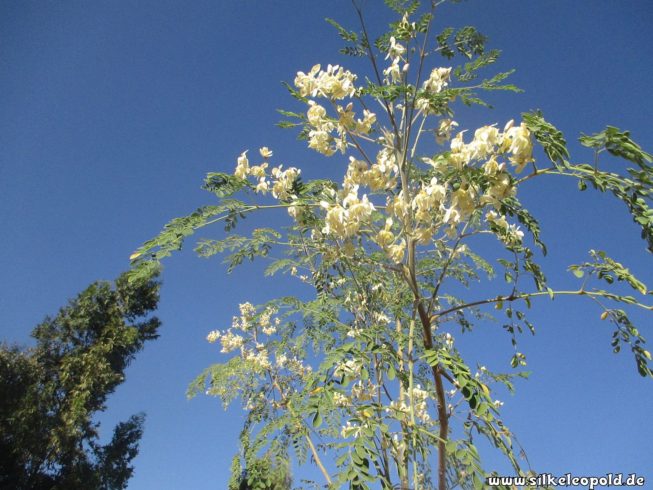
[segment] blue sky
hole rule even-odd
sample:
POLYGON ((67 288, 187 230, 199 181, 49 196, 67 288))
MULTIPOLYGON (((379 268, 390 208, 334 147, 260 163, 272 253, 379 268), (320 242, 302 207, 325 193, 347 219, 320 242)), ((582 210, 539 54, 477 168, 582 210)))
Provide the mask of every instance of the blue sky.
MULTIPOLYGON (((295 142, 295 134, 275 128, 276 109, 294 105, 279 83, 319 62, 360 66, 338 54, 339 39, 323 19, 328 16, 355 27, 354 13, 348 1, 153 1, 81 2, 4 1, 0 3, 0 215, 4 238, 0 243, 0 319, 3 339, 28 344, 30 329, 95 279, 111 279, 129 267, 127 257, 140 243, 156 234, 165 222, 212 200, 199 186, 208 171, 232 171, 239 152, 267 145, 285 163, 300 166, 307 177, 341 174, 344 162, 322 159, 295 142)), ((475 25, 490 38, 490 46, 504 50, 498 69, 517 68, 512 81, 527 91, 523 95, 494 95, 495 110, 460 111, 459 122, 469 128, 519 117, 520 112, 538 108, 567 135, 575 162, 592 157, 574 142, 579 132, 597 132, 607 124, 630 130, 643 148, 653 151, 651 79, 653 75, 653 4, 646 0, 623 2, 596 0, 520 2, 516 0, 470 1, 440 9, 436 26, 475 25)), ((129 370, 127 382, 116 392, 104 419, 108 424, 143 409, 149 415, 130 489, 223 488, 243 414, 237 408, 225 413, 214 398, 185 399, 186 386, 203 368, 219 359, 217 350, 203 340, 208 331, 226 326, 240 301, 261 302, 278 294, 280 286, 259 276, 260 267, 248 265, 229 278, 218 261, 197 260, 188 250, 167 262, 159 314, 164 323, 161 338, 147 347, 129 370)), ((505 399, 504 417, 528 451, 531 462, 540 471, 586 475, 610 472, 641 473, 652 479, 650 451, 653 384, 639 377, 629 354, 613 356, 609 344, 611 330, 588 304, 560 300, 538 303, 533 312, 539 335, 522 339, 533 379, 519 384, 516 396, 505 399)), ((653 284, 650 257, 623 207, 604 196, 573 193, 574 184, 553 179, 524 188, 523 198, 541 222, 551 253, 543 262, 554 286, 573 284, 564 267, 585 259, 588 248, 600 248, 640 273, 645 283, 653 284)), ((463 350, 483 363, 509 359, 509 340, 495 328, 480 328, 477 336, 461 341, 463 350)), ((379 34, 390 16, 380 1, 366 1, 369 22, 379 34)), ((651 315, 637 317, 644 336, 653 337, 651 315)))

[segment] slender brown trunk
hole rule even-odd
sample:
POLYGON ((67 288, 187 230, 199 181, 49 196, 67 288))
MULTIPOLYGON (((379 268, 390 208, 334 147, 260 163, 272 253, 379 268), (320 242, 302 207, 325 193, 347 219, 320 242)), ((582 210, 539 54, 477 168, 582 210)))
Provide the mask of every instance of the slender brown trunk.
MULTIPOLYGON (((436 398, 439 427, 438 456, 438 490, 446 490, 446 474, 447 466, 446 443, 448 436, 448 416, 446 406, 446 401, 442 379, 443 374, 439 365, 432 366, 432 369, 436 392, 436 398)), ((421 301, 417 305, 418 312, 423 329, 423 339, 425 349, 432 349, 433 343, 430 319, 421 301)))

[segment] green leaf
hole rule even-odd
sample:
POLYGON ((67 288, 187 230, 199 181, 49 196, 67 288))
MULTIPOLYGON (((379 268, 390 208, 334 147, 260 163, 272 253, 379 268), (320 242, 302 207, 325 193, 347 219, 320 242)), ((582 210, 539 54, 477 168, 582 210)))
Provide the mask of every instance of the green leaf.
POLYGON ((566 145, 566 141, 561 131, 544 119, 542 112, 538 110, 530 113, 523 113, 522 117, 528 128, 533 134, 536 140, 541 144, 546 155, 553 164, 560 168, 566 166, 569 155, 566 145))
POLYGON ((221 173, 214 172, 207 174, 202 188, 209 191, 221 198, 229 197, 242 189, 247 187, 252 188, 251 184, 246 180, 235 176, 231 174, 221 173))
POLYGON ((313 427, 318 428, 321 424, 322 426, 322 416, 319 410, 317 411, 316 411, 313 417, 312 422, 313 427))
POLYGON ((340 37, 344 40, 349 42, 356 43, 358 40, 358 35, 356 32, 347 30, 334 20, 330 18, 325 18, 326 22, 336 28, 340 37))
POLYGON ((396 376, 396 372, 395 368, 393 364, 389 364, 388 367, 387 374, 388 380, 392 381, 393 380, 394 380, 396 376))

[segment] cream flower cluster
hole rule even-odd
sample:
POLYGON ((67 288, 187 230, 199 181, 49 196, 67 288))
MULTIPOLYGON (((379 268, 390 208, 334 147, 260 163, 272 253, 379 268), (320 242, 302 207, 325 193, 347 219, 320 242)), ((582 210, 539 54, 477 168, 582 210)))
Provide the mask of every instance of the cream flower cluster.
POLYGON ((352 437, 357 438, 361 435, 362 427, 354 422, 352 425, 351 421, 347 421, 346 425, 341 428, 341 434, 342 438, 347 438, 352 437))
POLYGON ((386 83, 400 83, 402 80, 402 74, 408 72, 409 68, 409 64, 405 62, 404 55, 406 52, 406 47, 397 41, 395 37, 390 38, 388 53, 385 59, 391 59, 391 63, 383 72, 386 83), (400 65, 404 62, 403 66, 400 65))
POLYGON ((363 118, 356 119, 356 115, 353 109, 353 104, 349 103, 346 107, 337 106, 338 117, 338 133, 351 132, 365 135, 370 133, 373 125, 376 121, 376 114, 366 109, 363 110, 363 118))
MULTIPOLYGON (((474 211, 489 203, 498 209, 502 200, 515 194, 512 178, 504 163, 499 164, 496 158, 507 153, 512 164, 521 165, 532 159, 529 129, 523 124, 516 128, 510 121, 501 133, 495 126, 484 126, 475 131, 473 141, 465 144, 462 131, 450 142, 451 152, 444 160, 423 159, 437 169, 443 163, 459 170, 475 161, 482 161, 481 167, 487 180, 483 189, 464 178, 452 188, 449 183, 432 176, 430 181, 421 183, 407 200, 403 190, 386 198, 387 219, 384 227, 370 237, 383 250, 393 262, 399 263, 404 259, 406 240, 395 235, 394 222, 399 223, 399 230, 407 221, 409 216, 413 216, 412 235, 420 244, 428 244, 442 225, 449 236, 455 236, 458 225, 468 220, 474 211)), ((340 194, 342 201, 333 203, 321 202, 322 206, 326 211, 323 234, 347 241, 360 232, 362 225, 369 221, 375 208, 366 195, 358 199, 359 186, 367 186, 373 191, 386 190, 396 186, 398 169, 391 146, 384 146, 378 154, 376 163, 371 166, 365 161, 351 157, 340 194)), ((505 219, 496 221, 498 226, 506 231, 500 235, 503 240, 513 244, 520 242, 523 234, 518 228, 503 226, 505 219)), ((444 120, 441 126, 442 138, 457 124, 450 120, 444 120)), ((445 72, 440 72, 442 77, 447 76, 445 72)))
MULTIPOLYGON (((246 150, 238 157, 234 175, 242 179, 246 179, 251 176, 259 180, 254 191, 265 195, 269 190, 275 198, 282 200, 291 199, 295 197, 292 193, 292 189, 295 181, 299 176, 302 170, 293 167, 283 170, 283 165, 272 168, 269 175, 267 171, 268 165, 267 161, 255 166, 250 166, 246 150), (270 176, 273 180, 268 180, 270 176)), ((259 151, 262 157, 266 160, 272 156, 273 152, 266 147, 262 147, 259 151)))
POLYGON ((446 118, 441 120, 437 129, 435 133, 436 141, 439 145, 443 145, 451 139, 451 134, 454 128, 458 126, 457 122, 451 119, 446 118))
POLYGON ((297 197, 291 193, 294 183, 302 171, 294 167, 291 167, 283 171, 281 165, 272 169, 271 174, 275 179, 272 185, 272 193, 273 197, 283 200, 297 197))
POLYGON ((281 322, 280 318, 274 316, 277 312, 277 308, 269 306, 259 312, 250 302, 239 304, 240 316, 233 316, 231 327, 225 332, 214 330, 207 335, 207 340, 212 343, 220 341, 222 347, 221 353, 229 353, 239 349, 240 355, 251 367, 259 372, 284 369, 288 373, 297 377, 304 377, 312 372, 312 367, 303 364, 301 360, 295 356, 291 357, 285 354, 275 353, 275 363, 272 363, 267 345, 259 341, 262 334, 269 336, 276 334, 281 322))
POLYGON ((271 364, 269 359, 269 355, 267 349, 261 344, 256 344, 255 349, 242 349, 242 355, 243 359, 250 362, 258 369, 263 370, 267 370, 271 368, 271 364))
POLYGON ((418 97, 415 104, 417 109, 426 114, 429 114, 433 112, 430 107, 430 103, 429 96, 438 94, 449 85, 451 67, 440 67, 432 70, 428 79, 424 82, 422 87, 423 91, 422 96, 418 97))
POLYGON ((517 166, 517 172, 520 172, 526 164, 533 161, 532 153, 533 147, 530 132, 525 123, 522 122, 518 127, 512 126, 511 120, 504 131, 503 150, 508 151, 513 155, 510 158, 511 163, 517 166))
POLYGON ((232 317, 232 323, 231 328, 233 329, 245 331, 249 330, 253 325, 252 320, 256 313, 255 307, 251 303, 247 302, 239 305, 240 317, 236 316, 232 317))
POLYGON ((434 94, 440 93, 444 88, 448 86, 451 71, 451 67, 442 67, 433 69, 428 79, 424 82, 423 87, 424 90, 429 93, 434 94))
POLYGON ((215 343, 220 338, 221 334, 220 330, 215 330, 208 333, 207 338, 206 338, 209 343, 215 343))
POLYGON ((411 205, 415 219, 419 225, 427 230, 429 239, 433 222, 441 221, 444 213, 446 213, 445 202, 447 195, 447 188, 439 182, 437 178, 433 177, 429 183, 421 188, 416 194, 412 201, 411 205))
POLYGON ((343 183, 343 188, 349 188, 355 186, 367 186, 373 191, 377 191, 389 189, 395 187, 397 182, 398 167, 394 153, 391 149, 384 147, 377 154, 375 163, 370 166, 364 161, 351 157, 343 183))
POLYGON ((276 359, 276 366, 281 369, 287 369, 291 373, 296 376, 306 376, 313 371, 311 367, 312 366, 304 365, 301 360, 296 357, 289 357, 284 354, 277 354, 276 359))
POLYGON ((486 215, 486 221, 495 226, 498 232, 497 235, 502 241, 508 245, 517 245, 521 244, 524 236, 524 233, 515 225, 507 222, 505 217, 500 215, 493 211, 489 211, 486 215))
POLYGON ((337 364, 334 370, 333 375, 337 377, 341 376, 350 377, 357 377, 360 375, 362 364, 360 360, 352 359, 347 360, 337 364))
POLYGON ((393 223, 392 218, 387 218, 385 224, 384 228, 379 231, 374 238, 374 240, 386 253, 393 262, 399 264, 403 259, 407 242, 403 238, 397 242, 397 238, 392 231, 393 223))
POLYGON ((338 100, 347 97, 354 97, 356 90, 354 83, 357 77, 356 75, 344 69, 338 65, 328 65, 326 70, 321 70, 321 64, 315 64, 308 73, 298 72, 294 81, 295 85, 299 91, 300 95, 304 97, 317 97, 321 96, 334 100, 338 100))
MULTIPOLYGON (((400 223, 404 223, 412 210, 414 218, 413 237, 421 244, 427 244, 442 225, 447 225, 447 234, 454 234, 458 224, 467 219, 476 208, 477 196, 473 186, 463 183, 456 191, 451 191, 446 182, 441 182, 434 176, 428 183, 422 183, 421 187, 415 191, 413 198, 407 202, 403 191, 393 197, 388 197, 386 203, 387 212, 398 219, 400 223)), ((385 230, 377 235, 377 243, 382 246, 391 239, 387 221, 385 230)))
POLYGON ((230 327, 224 332, 217 330, 211 331, 207 336, 207 342, 212 343, 220 341, 222 348, 221 353, 231 353, 239 348, 243 358, 254 363, 263 369, 268 369, 270 365, 267 351, 264 345, 255 341, 260 331, 266 335, 274 335, 281 322, 279 318, 271 318, 278 311, 272 307, 268 307, 257 316, 257 310, 249 301, 239 305, 240 316, 234 316, 230 327), (249 350, 247 346, 253 343, 254 347, 249 350))
POLYGON ((281 322, 280 318, 276 317, 273 322, 271 319, 272 315, 278 311, 274 308, 266 308, 259 316, 258 323, 261 328, 262 332, 266 335, 272 335, 276 333, 277 329, 281 322))
POLYGON ((376 114, 364 108, 362 119, 357 118, 351 102, 344 107, 337 105, 336 109, 338 116, 337 120, 329 117, 325 108, 313 100, 309 100, 307 114, 309 148, 327 156, 331 156, 337 151, 345 152, 347 147, 347 134, 352 133, 360 135, 366 135, 370 133, 376 120, 376 114))
MULTIPOLYGON (((427 402, 430 397, 427 391, 421 389, 420 384, 412 388, 412 395, 414 414, 417 420, 419 420, 423 423, 429 423, 431 420, 428 410, 427 402)), ((404 402, 393 400, 385 410, 389 413, 392 413, 397 419, 404 419, 408 417, 410 413, 410 407, 404 402)))
POLYGON ((333 401, 336 407, 346 407, 350 405, 351 404, 349 398, 345 395, 339 392, 335 391, 334 393, 333 391, 333 401))
POLYGON ((376 385, 370 381, 364 382, 360 380, 353 384, 351 390, 351 394, 352 398, 361 401, 367 401, 372 400, 375 395, 379 385, 376 385))
POLYGON ((369 220, 375 208, 366 195, 359 199, 358 196, 358 186, 353 186, 343 198, 341 203, 337 203, 332 204, 322 200, 321 205, 326 211, 325 225, 321 233, 342 239, 347 239, 357 234, 362 224, 369 220))
POLYGON ((514 123, 511 119, 506 125, 502 133, 494 126, 484 126, 475 131, 473 140, 467 144, 463 140, 463 131, 458 133, 452 140, 450 146, 451 150, 449 161, 455 168, 460 169, 474 161, 481 160, 501 154, 510 154, 509 161, 516 166, 516 171, 520 172, 526 164, 533 161, 532 152, 533 148, 530 131, 524 123, 514 127, 514 123))
POLYGON ((511 175, 505 169, 506 163, 499 164, 493 157, 483 165, 484 173, 488 179, 488 187, 482 198, 482 202, 492 204, 497 210, 500 206, 500 202, 504 199, 516 195, 516 190, 512 183, 511 175))
POLYGON ((227 332, 220 336, 220 341, 222 346, 221 353, 229 353, 243 346, 246 340, 243 337, 228 330, 227 332))
POLYGON ((309 140, 308 147, 326 156, 331 156, 339 149, 343 152, 346 148, 346 139, 340 138, 337 141, 332 134, 336 127, 334 120, 328 117, 326 108, 312 100, 308 101, 309 108, 307 112, 307 120, 310 127, 308 135, 309 140))

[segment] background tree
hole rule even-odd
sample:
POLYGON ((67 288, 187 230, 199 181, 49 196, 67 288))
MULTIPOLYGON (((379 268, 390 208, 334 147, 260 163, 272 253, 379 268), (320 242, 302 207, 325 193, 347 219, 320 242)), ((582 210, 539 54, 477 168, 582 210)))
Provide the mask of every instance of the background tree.
POLYGON ((228 490, 289 490, 292 486, 292 480, 290 468, 290 460, 286 457, 281 458, 277 455, 268 453, 258 457, 245 458, 248 460, 248 468, 242 469, 240 456, 236 456, 232 461, 231 478, 228 486, 228 490))
POLYGON ((124 379, 124 371, 147 340, 156 339, 160 321, 150 315, 157 307, 160 292, 155 273, 130 284, 124 274, 117 279, 113 288, 108 282, 96 282, 83 291, 53 318, 46 318, 32 333, 37 346, 24 350, 2 344, 0 351, 0 487, 22 489, 124 489, 133 471, 131 462, 138 452, 138 444, 143 432, 144 414, 137 414, 116 426, 111 441, 104 445, 99 443, 99 424, 94 421, 94 415, 106 409, 106 399, 124 379))
POLYGON ((344 54, 369 58, 370 70, 362 77, 340 66, 318 65, 298 74, 289 90, 302 109, 284 112, 283 127, 297 127, 310 148, 328 157, 343 154, 343 179, 302 182, 298 168, 272 164, 273 151, 263 146, 257 155, 241 153, 233 174, 209 173, 204 186, 220 200, 168 224, 162 233, 134 253, 136 279, 147 272, 197 230, 224 221, 227 238, 201 241, 196 250, 204 257, 226 252, 230 270, 245 261, 283 248, 287 257, 275 257, 267 273, 285 272, 312 288, 313 298, 284 297, 259 306, 243 302, 229 329, 209 333, 208 341, 221 343, 222 353, 236 355, 205 370, 190 390, 220 397, 226 405, 239 398, 248 414, 241 441, 245 467, 251 467, 262 453, 283 458, 291 445, 299 463, 312 459, 329 488, 473 488, 482 488, 492 472, 482 466, 476 440, 481 436, 506 456, 517 476, 530 477, 534 474, 501 417, 501 402, 492 395, 513 388, 513 379, 525 376, 526 355, 518 349, 519 332, 536 332, 526 315, 534 300, 570 296, 595 302, 601 319, 612 321, 615 353, 625 346, 632 351, 640 375, 650 377, 650 355, 627 310, 650 310, 647 287, 625 267, 602 251, 590 251, 590 261, 568 267, 580 281, 576 289, 551 288, 538 260, 546 251, 537 220, 516 197, 520 188, 553 176, 575 179, 581 192, 591 186, 624 202, 647 243, 652 248, 651 159, 625 132, 612 127, 579 141, 593 151, 593 165, 573 162, 562 134, 537 111, 521 114, 521 122, 493 123, 466 133, 454 118, 454 103, 486 105, 479 95, 482 90, 519 90, 505 81, 510 72, 481 77, 482 70, 496 61, 499 52, 485 50, 485 38, 473 28, 431 30, 437 1, 421 12, 418 2, 387 1, 399 15, 386 34, 372 40, 359 7, 360 24, 354 32, 331 21, 347 44, 344 54), (500 321, 515 349, 507 363, 518 372, 495 372, 464 358, 454 335, 470 333, 480 322, 500 321), (245 216, 277 209, 286 210, 293 220, 287 229, 257 228, 241 236, 232 232, 245 216), (601 167, 604 154, 628 160, 630 167, 617 172, 601 167), (448 61, 457 56, 464 60, 457 66, 439 66, 431 61, 440 54, 448 61))

